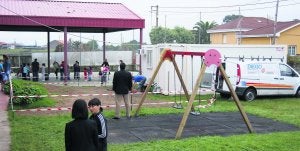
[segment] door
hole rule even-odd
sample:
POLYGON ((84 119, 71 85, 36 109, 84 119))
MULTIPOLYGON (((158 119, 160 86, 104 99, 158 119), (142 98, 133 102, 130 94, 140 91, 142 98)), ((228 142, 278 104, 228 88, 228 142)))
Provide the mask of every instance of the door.
POLYGON ((278 89, 278 94, 283 95, 292 95, 296 93, 297 86, 299 85, 299 75, 289 66, 285 64, 279 64, 280 73, 279 78, 280 84, 281 84, 279 88, 278 89))
MULTIPOLYGON (((233 62, 226 62, 225 67, 225 71, 230 82, 234 90, 236 89, 236 85, 239 77, 238 76, 238 67, 239 65, 237 63, 233 62)), ((223 78, 223 90, 227 92, 230 92, 229 87, 227 85, 225 80, 223 78)))

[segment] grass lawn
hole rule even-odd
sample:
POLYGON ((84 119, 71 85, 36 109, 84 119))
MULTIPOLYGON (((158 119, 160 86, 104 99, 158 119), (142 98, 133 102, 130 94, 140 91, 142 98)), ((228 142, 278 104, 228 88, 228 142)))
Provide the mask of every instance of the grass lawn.
MULTIPOLYGON (((140 143, 120 144, 108 144, 108 150, 111 151, 177 151, 216 150, 240 151, 241 150, 248 151, 252 150, 267 151, 289 151, 300 150, 300 131, 292 132, 279 132, 264 134, 250 134, 236 135, 225 137, 216 136, 194 137, 177 140, 160 140, 140 143)), ((32 151, 60 151, 64 150, 64 133, 65 123, 71 120, 70 113, 51 115, 19 115, 10 113, 9 116, 11 131, 12 142, 11 149, 13 151, 21 151, 25 150, 32 151)), ((251 102, 242 102, 242 104, 247 113, 249 113, 296 125, 296 126, 300 127, 300 98, 283 98, 279 99, 275 98, 262 98, 251 102)), ((218 99, 214 106, 200 111, 205 112, 225 112, 238 111, 233 101, 224 100, 218 99)), ((143 115, 177 113, 181 114, 185 111, 171 108, 162 107, 158 108, 150 108, 142 107, 140 114, 142 117, 143 115)), ((173 98, 156 95, 154 96, 147 96, 155 100, 170 100, 173 98)), ((113 117, 113 111, 109 110, 105 110, 104 113, 107 118, 113 117)))

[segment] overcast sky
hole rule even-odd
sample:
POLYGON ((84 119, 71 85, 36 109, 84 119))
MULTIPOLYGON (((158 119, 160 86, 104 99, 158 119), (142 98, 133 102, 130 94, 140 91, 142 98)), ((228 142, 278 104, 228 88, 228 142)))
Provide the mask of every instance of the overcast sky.
MULTIPOLYGON (((149 33, 152 27, 156 25, 155 13, 156 7, 154 6, 158 5, 158 25, 169 28, 174 28, 175 26, 184 27, 187 29, 191 30, 195 24, 197 22, 201 20, 210 22, 214 21, 219 24, 222 24, 223 18, 227 15, 236 14, 236 15, 240 14, 247 17, 263 17, 275 20, 276 0, 199 0, 80 0, 84 1, 115 2, 123 4, 134 12, 140 17, 145 19, 145 26, 143 38, 145 42, 150 43, 149 33)), ((46 33, 10 32, 0 32, 0 42, 4 42, 13 43, 13 42, 22 43, 28 45, 35 45, 36 42, 39 45, 46 45, 46 33)), ((290 21, 296 19, 300 19, 300 15, 299 11, 300 7, 300 0, 280 0, 278 12, 278 21, 290 21)), ((130 41, 134 39, 139 41, 139 30, 132 30, 134 31, 119 32, 111 34, 107 34, 107 41, 108 41, 114 44, 118 44, 130 41)), ((91 39, 102 41, 102 35, 96 34, 87 34, 81 33, 82 41, 85 42, 91 39)), ((51 34, 51 40, 63 40, 63 33, 51 34)), ((79 40, 80 38, 73 36, 68 36, 68 38, 72 38, 72 40, 79 40)), ((79 0, 72 0, 77 1, 79 0)))

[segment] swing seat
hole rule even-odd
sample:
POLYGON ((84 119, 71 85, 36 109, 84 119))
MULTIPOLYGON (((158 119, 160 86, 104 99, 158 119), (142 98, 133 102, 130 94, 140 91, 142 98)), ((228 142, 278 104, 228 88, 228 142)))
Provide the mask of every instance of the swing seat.
POLYGON ((173 106, 173 108, 180 109, 184 108, 183 107, 181 103, 175 103, 173 106))
POLYGON ((211 98, 207 100, 201 100, 201 102, 204 101, 209 102, 207 104, 203 105, 194 106, 197 108, 207 108, 211 106, 216 100, 216 98, 214 97, 212 98, 211 98))
POLYGON ((201 113, 197 111, 193 111, 189 113, 192 115, 200 115, 201 113))

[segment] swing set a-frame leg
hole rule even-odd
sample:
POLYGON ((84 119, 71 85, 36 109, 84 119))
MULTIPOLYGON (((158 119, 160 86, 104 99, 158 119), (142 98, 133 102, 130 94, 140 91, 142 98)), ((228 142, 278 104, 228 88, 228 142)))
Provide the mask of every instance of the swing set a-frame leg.
POLYGON ((249 120, 247 115, 244 110, 235 91, 232 86, 229 79, 228 78, 228 77, 222 65, 219 66, 220 70, 220 71, 230 91, 231 95, 233 98, 237 107, 238 107, 239 111, 241 114, 245 123, 246 124, 249 131, 249 133, 254 133, 254 130, 249 120))
MULTIPOLYGON (((201 69, 201 71, 196 82, 195 86, 194 86, 192 94, 189 100, 188 105, 186 109, 180 124, 176 134, 175 139, 179 139, 181 137, 183 129, 184 129, 189 113, 192 107, 193 102, 196 95, 197 90, 200 83, 205 72, 206 66, 205 64, 201 69)), ((231 95, 232 95, 236 105, 238 108, 249 131, 249 133, 254 133, 254 131, 244 110, 233 88, 222 65, 220 65, 220 70, 223 77, 224 78, 226 83, 230 90, 231 95)))
POLYGON ((185 111, 180 124, 178 129, 176 135, 175 139, 179 139, 181 136, 182 132, 184 128, 188 117, 190 112, 193 105, 194 100, 197 93, 198 87, 199 86, 205 72, 206 66, 207 65, 203 65, 201 69, 201 71, 197 79, 196 84, 195 84, 191 95, 189 99, 188 104, 185 111))
POLYGON ((143 94, 142 95, 141 99, 136 110, 134 115, 137 116, 138 116, 138 114, 143 103, 145 99, 148 92, 149 92, 150 88, 153 83, 155 78, 158 73, 159 70, 161 66, 164 61, 165 60, 161 57, 160 61, 157 66, 154 72, 153 71, 153 75, 152 75, 150 80, 143 94))

